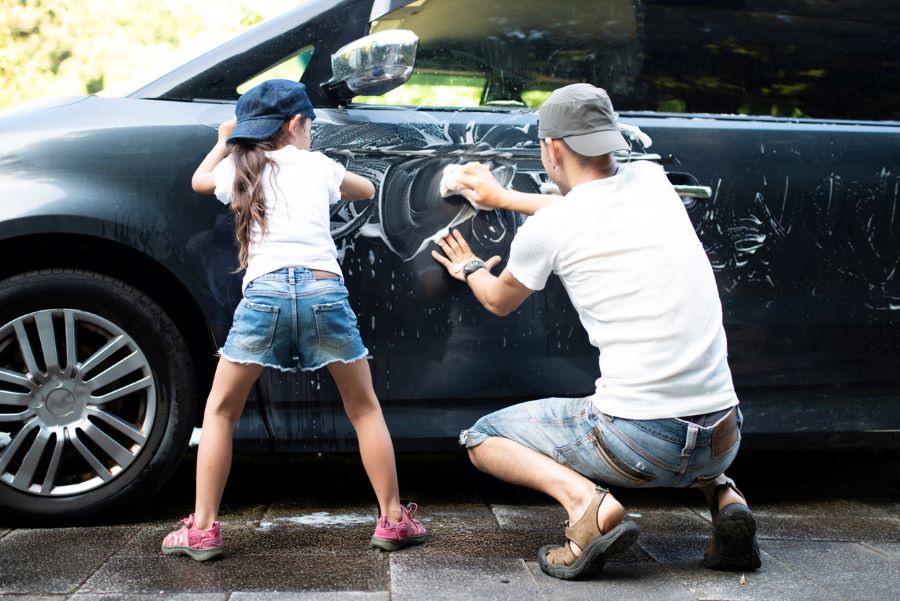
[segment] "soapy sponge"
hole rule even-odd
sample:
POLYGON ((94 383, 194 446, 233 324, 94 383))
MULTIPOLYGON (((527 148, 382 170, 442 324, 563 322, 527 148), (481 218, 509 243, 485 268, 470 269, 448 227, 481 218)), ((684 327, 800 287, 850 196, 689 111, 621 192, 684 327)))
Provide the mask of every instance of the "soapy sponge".
MULTIPOLYGON (((455 195, 462 195, 462 187, 458 180, 460 173, 464 166, 460 164, 449 164, 444 168, 442 177, 439 184, 440 193, 443 198, 455 195)), ((493 210, 489 207, 486 207, 470 200, 469 202, 476 210, 493 210)))

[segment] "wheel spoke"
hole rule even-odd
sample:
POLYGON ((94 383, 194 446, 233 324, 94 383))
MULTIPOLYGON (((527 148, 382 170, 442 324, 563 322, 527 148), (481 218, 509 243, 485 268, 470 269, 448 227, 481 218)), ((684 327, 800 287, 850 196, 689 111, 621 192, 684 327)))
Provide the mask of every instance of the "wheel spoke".
POLYGON ((111 457, 114 459, 117 464, 123 468, 130 464, 134 457, 129 451, 96 426, 89 422, 79 427, 85 434, 111 457))
POLYGON ((51 311, 43 311, 36 314, 34 319, 37 327, 44 358, 45 366, 48 373, 52 371, 58 371, 60 367, 56 345, 56 339, 51 311))
POLYGON ((144 368, 145 363, 139 352, 134 352, 129 355, 90 380, 86 382, 90 391, 94 391, 103 387, 121 378, 138 369, 144 368))
POLYGON ((10 443, 0 455, 0 475, 2 475, 11 459, 16 453, 24 441, 33 430, 39 426, 37 419, 33 419, 20 430, 13 438, 10 443))
POLYGON ((14 328, 21 353, 25 362, 28 372, 33 375, 37 375, 41 373, 37 365, 34 353, 31 347, 31 344, 24 327, 24 323, 21 319, 14 322, 14 328))
POLYGON ((2 368, 0 368, 0 381, 28 388, 29 390, 33 390, 35 386, 34 382, 22 374, 2 368))
POLYGON ((61 456, 64 449, 64 436, 59 432, 56 436, 55 446, 47 472, 41 487, 41 494, 46 495, 51 492, 55 483, 59 467, 61 456))
POLYGON ((75 432, 66 429, 67 438, 82 456, 91 466, 103 481, 108 481, 112 479, 112 475, 102 462, 80 441, 75 432))
POLYGON ((75 313, 71 310, 64 310, 65 326, 66 360, 66 375, 71 376, 74 372, 77 361, 77 342, 75 326, 75 313))
POLYGON ((103 395, 91 397, 91 404, 100 405, 122 397, 133 392, 150 387, 153 383, 152 376, 146 376, 146 377, 103 395))
POLYGON ((30 416, 34 414, 34 409, 28 408, 23 411, 18 413, 0 413, 0 423, 18 422, 26 419, 30 416))
POLYGON ((115 352, 127 344, 127 340, 125 336, 121 335, 112 339, 90 357, 82 364, 78 368, 78 373, 85 374, 89 372, 100 363, 115 352))
POLYGON ((48 430, 42 428, 26 454, 12 482, 13 487, 24 490, 28 489, 33 481, 34 476, 41 458, 52 435, 48 430))
POLYGON ((30 393, 21 393, 4 390, 0 390, 0 405, 23 406, 27 406, 31 398, 30 393))
POLYGON ((130 424, 118 417, 108 412, 92 407, 88 407, 87 411, 89 415, 94 416, 103 421, 125 435, 134 440, 137 444, 142 445, 146 442, 146 436, 144 435, 130 424))

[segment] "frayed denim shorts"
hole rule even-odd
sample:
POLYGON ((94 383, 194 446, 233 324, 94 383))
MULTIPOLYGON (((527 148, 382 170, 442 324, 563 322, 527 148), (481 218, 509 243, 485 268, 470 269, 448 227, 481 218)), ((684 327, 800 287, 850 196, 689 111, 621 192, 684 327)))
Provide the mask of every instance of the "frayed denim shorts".
POLYGON ((342 278, 316 279, 311 271, 297 267, 278 269, 255 279, 245 288, 244 297, 236 308, 232 326, 219 355, 229 361, 242 364, 256 364, 285 371, 314 370, 335 362, 349 363, 368 357, 368 351, 361 341, 356 316, 348 302, 348 293, 342 278))
POLYGON ((741 413, 737 406, 706 415, 681 418, 638 420, 610 416, 598 411, 592 397, 575 399, 551 398, 521 403, 482 417, 469 429, 461 433, 460 444, 471 448, 494 436, 510 439, 546 455, 598 483, 630 488, 651 487, 681 487, 702 486, 723 473, 730 465, 737 454, 740 443, 741 413))

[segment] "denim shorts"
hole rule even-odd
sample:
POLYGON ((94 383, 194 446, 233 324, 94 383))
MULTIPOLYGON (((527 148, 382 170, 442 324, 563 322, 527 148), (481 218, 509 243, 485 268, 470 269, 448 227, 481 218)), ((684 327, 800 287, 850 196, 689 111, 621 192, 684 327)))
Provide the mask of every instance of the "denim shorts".
POLYGON ((681 487, 700 486, 722 474, 730 465, 738 452, 742 417, 737 406, 710 415, 710 420, 697 415, 689 419, 677 418, 650 420, 635 420, 609 416, 599 411, 589 396, 580 399, 552 398, 526 402, 503 409, 481 418, 460 436, 460 443, 470 448, 493 436, 511 439, 548 456, 598 483, 630 488, 645 487, 681 487))
POLYGON ((311 271, 296 266, 277 270, 259 277, 249 283, 235 312, 232 326, 219 356, 232 362, 243 364, 257 364, 285 371, 314 370, 337 361, 348 363, 368 357, 368 351, 363 344, 358 330, 356 316, 348 303, 348 293, 342 278, 315 279, 311 271))

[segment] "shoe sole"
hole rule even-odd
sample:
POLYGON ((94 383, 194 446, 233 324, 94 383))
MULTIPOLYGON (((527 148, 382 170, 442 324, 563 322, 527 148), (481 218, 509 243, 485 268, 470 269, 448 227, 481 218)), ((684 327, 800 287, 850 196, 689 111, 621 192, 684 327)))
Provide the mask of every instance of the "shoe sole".
POLYGON ((420 535, 422 536, 410 537, 397 541, 378 538, 373 536, 370 541, 371 546, 382 550, 383 551, 396 551, 411 545, 424 543, 427 538, 427 535, 420 535))
POLYGON ((548 575, 556 578, 570 580, 582 578, 596 574, 600 571, 608 558, 627 549, 638 539, 640 532, 638 527, 633 521, 624 521, 605 534, 596 538, 585 548, 580 556, 569 566, 551 564, 547 562, 547 552, 556 545, 547 545, 541 548, 538 554, 539 563, 542 570, 548 575))
POLYGON ((756 523, 751 511, 745 506, 738 504, 733 504, 722 509, 714 522, 714 529, 711 555, 704 557, 703 564, 707 568, 724 571, 740 571, 755 570, 761 567, 761 560, 756 539, 756 523))
POLYGON ((187 547, 170 547, 162 546, 162 554, 170 556, 176 556, 181 555, 189 557, 197 561, 205 561, 219 557, 223 554, 223 548, 201 549, 194 549, 187 547))

